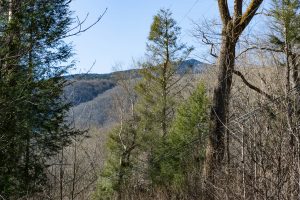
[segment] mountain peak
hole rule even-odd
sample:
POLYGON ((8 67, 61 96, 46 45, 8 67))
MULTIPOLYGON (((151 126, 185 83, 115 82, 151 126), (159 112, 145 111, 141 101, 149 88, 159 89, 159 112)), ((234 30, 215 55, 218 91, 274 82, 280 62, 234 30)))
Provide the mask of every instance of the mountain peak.
POLYGON ((203 63, 195 59, 189 59, 184 61, 183 61, 179 67, 178 72, 180 74, 187 73, 185 72, 195 73, 195 74, 203 72, 203 71, 208 65, 209 64, 203 63))

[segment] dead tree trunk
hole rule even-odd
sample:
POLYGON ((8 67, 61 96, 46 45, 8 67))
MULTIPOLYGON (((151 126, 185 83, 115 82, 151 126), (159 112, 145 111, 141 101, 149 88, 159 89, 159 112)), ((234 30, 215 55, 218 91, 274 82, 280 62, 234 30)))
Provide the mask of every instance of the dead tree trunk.
POLYGON ((216 194, 214 190, 216 181, 216 177, 222 166, 222 161, 224 156, 225 146, 225 137, 229 103, 232 80, 235 62, 235 48, 238 40, 243 31, 253 18, 257 10, 263 1, 264 0, 252 0, 243 14, 243 0, 234 0, 234 13, 232 18, 230 14, 227 0, 218 0, 219 11, 223 25, 222 34, 222 43, 217 65, 219 69, 218 76, 218 83, 214 90, 213 102, 211 109, 211 122, 210 133, 206 153, 206 160, 204 168, 205 182, 205 199, 215 199, 216 194))

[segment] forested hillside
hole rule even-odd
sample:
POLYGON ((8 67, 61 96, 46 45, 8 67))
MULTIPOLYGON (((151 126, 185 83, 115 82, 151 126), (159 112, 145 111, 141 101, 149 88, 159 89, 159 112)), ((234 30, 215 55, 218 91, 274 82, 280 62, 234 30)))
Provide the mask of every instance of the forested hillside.
MULTIPOLYGON (((228 199, 247 200, 300 199, 300 27, 300 0, 234 0, 172 1, 168 0, 157 2, 108 2, 112 9, 105 8, 93 22, 89 21, 89 13, 81 19, 72 9, 75 0, 5 0, 0 3, 0 200, 136 200, 219 200, 228 199), (147 35, 144 39, 143 56, 127 63, 130 69, 103 74, 95 72, 76 74, 75 70, 82 57, 78 56, 79 62, 74 61, 77 47, 72 42, 102 25, 110 29, 83 41, 90 42, 105 49, 100 51, 101 65, 111 59, 134 53, 139 44, 142 33, 139 27, 126 22, 133 15, 134 24, 147 25, 147 35), (186 20, 197 7, 197 19, 191 17, 192 30, 186 30, 186 20), (149 10, 154 13, 149 24, 147 20, 149 10), (158 5, 165 5, 163 9, 152 10, 158 5), (190 4, 186 13, 180 12, 190 4), (128 15, 120 16, 124 10, 128 15)), ((96 51, 95 47, 83 49, 88 59, 96 51)), ((80 4, 80 8, 96 6, 88 0, 80 4)), ((116 64, 121 68, 126 65, 116 64)))
MULTIPOLYGON (((112 104, 115 93, 122 93, 121 89, 117 84, 119 81, 141 79, 140 69, 132 69, 134 70, 118 71, 108 74, 78 74, 66 77, 68 81, 67 85, 64 90, 64 96, 68 102, 72 104, 71 114, 74 118, 76 125, 81 128, 96 127, 104 127, 116 122, 116 116, 112 113, 113 106, 112 104)), ((209 68, 209 64, 202 63, 194 59, 188 59, 181 63, 176 73, 179 76, 197 75, 205 71, 209 68)))

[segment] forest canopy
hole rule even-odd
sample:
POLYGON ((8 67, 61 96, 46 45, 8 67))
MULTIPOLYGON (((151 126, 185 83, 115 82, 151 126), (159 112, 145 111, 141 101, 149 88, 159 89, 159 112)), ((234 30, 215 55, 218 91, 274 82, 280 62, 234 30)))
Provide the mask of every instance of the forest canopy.
MULTIPOLYGON (((299 127, 300 76, 299 72, 300 58, 300 0, 217 0, 212 4, 211 13, 199 11, 198 19, 190 19, 194 29, 186 31, 184 21, 195 8, 205 7, 205 2, 195 1, 181 19, 176 5, 156 10, 148 26, 142 58, 133 59, 129 70, 123 70, 123 63, 115 64, 115 73, 97 74, 92 69, 97 62, 85 73, 74 74, 74 69, 80 65, 76 61, 76 45, 72 45, 72 39, 79 38, 97 28, 102 28, 102 23, 113 23, 116 7, 125 10, 132 4, 110 3, 112 8, 104 9, 93 22, 89 23, 89 13, 82 20, 73 9, 73 0, 5 0, 0 2, 0 157, 0 199, 9 200, 34 199, 72 200, 99 199, 198 199, 208 200, 229 199, 300 199, 300 136, 299 127), (218 13, 218 18, 214 20, 206 19, 214 13, 218 13), (185 41, 187 31, 194 40, 185 41)), ((125 22, 129 18, 118 15, 119 23, 124 23, 118 27, 118 35, 112 32, 104 37, 92 38, 94 44, 103 44, 112 41, 130 40, 125 22)), ((143 19, 151 8, 146 6, 142 12, 128 13, 143 19)), ((105 51, 118 53, 118 48, 122 49, 122 41, 115 47, 113 42, 105 51)), ((125 55, 136 47, 133 41, 126 49, 125 55)), ((93 49, 83 49, 92 57, 93 49)), ((86 0, 85 6, 94 4, 86 0)), ((129 11, 139 8, 138 4, 129 11)), ((134 31, 139 33, 138 25, 134 31)), ((107 59, 103 53, 103 60, 107 59)))

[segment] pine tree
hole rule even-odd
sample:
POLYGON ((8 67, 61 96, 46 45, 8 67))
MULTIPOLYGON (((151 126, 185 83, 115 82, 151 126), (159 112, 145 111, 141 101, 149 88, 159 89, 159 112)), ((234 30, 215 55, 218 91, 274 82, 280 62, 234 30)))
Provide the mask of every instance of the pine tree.
POLYGON ((137 111, 139 118, 139 126, 141 141, 140 149, 142 157, 138 158, 145 162, 140 164, 148 173, 143 176, 149 187, 155 186, 156 182, 155 177, 155 173, 160 170, 160 163, 155 161, 159 150, 165 146, 167 139, 180 97, 185 86, 183 77, 179 73, 180 66, 184 60, 186 60, 193 48, 189 48, 184 44, 180 42, 180 28, 177 23, 172 17, 171 11, 161 9, 153 19, 148 39, 147 48, 147 53, 146 62, 143 63, 141 71, 141 81, 137 84, 136 89, 138 97, 137 107, 137 111))
POLYGON ((174 115, 177 100, 183 87, 180 84, 181 77, 177 74, 179 66, 187 57, 192 49, 187 47, 179 42, 180 29, 169 10, 160 10, 154 18, 148 38, 147 51, 147 62, 142 64, 141 74, 141 78, 135 86, 137 101, 130 114, 123 118, 122 123, 111 132, 109 142, 109 156, 99 182, 95 196, 96 199, 103 199, 116 197, 120 199, 126 198, 130 199, 135 191, 139 192, 144 189, 144 185, 136 185, 141 181, 149 182, 147 170, 147 161, 143 162, 145 155, 149 155, 154 156, 154 147, 158 147, 166 141, 174 115))
POLYGON ((159 164, 158 170, 154 173, 155 179, 159 184, 167 186, 171 189, 173 189, 173 195, 178 195, 179 191, 184 191, 185 194, 195 193, 195 188, 190 188, 193 187, 200 186, 201 174, 205 156, 205 142, 207 138, 209 125, 208 106, 208 99, 205 93, 206 92, 203 84, 199 84, 195 90, 188 99, 181 103, 177 110, 174 121, 171 126, 171 130, 167 138, 167 142, 157 153, 156 157, 159 164), (192 182, 198 179, 198 183, 192 182))
POLYGON ((167 136, 174 113, 176 104, 176 97, 178 97, 183 86, 180 85, 181 76, 180 78, 177 73, 181 63, 186 59, 192 50, 192 48, 187 48, 186 45, 179 42, 180 28, 172 17, 171 11, 162 9, 154 17, 149 34, 147 46, 147 61, 143 65, 143 69, 141 70, 142 80, 137 87, 137 92, 139 96, 139 103, 141 119, 144 126, 145 131, 151 133, 154 138, 158 136, 164 138, 167 136))
POLYGON ((45 173, 51 157, 55 154, 64 146, 70 143, 71 136, 82 133, 71 129, 65 120, 69 106, 62 98, 62 94, 65 81, 62 76, 70 66, 63 65, 72 55, 71 47, 62 40, 68 33, 72 20, 69 5, 70 1, 62 0, 29 0, 23 1, 13 0, 11 1, 3 1, 2 14, 8 17, 1 20, 2 31, 0 37, 1 45, 0 52, 0 83, 0 100, 2 104, 0 119, 0 128, 2 139, 0 155, 0 194, 6 198, 17 198, 26 195, 31 195, 45 188, 47 180, 45 173))
POLYGON ((300 38, 299 34, 300 26, 300 17, 299 13, 300 9, 300 2, 297 0, 273 0, 272 6, 270 9, 270 15, 272 19, 271 27, 272 33, 269 38, 272 45, 278 51, 283 53, 285 58, 284 60, 284 64, 286 68, 286 89, 289 90, 291 89, 290 82, 293 82, 299 97, 300 91, 300 78, 299 74, 300 60, 300 56, 298 51, 300 43, 300 38), (289 75, 292 74, 292 77, 289 75))

